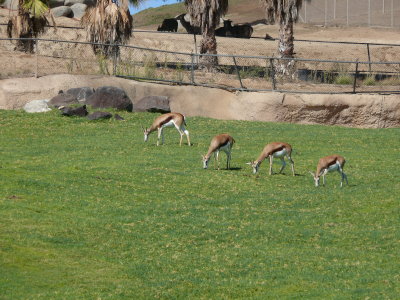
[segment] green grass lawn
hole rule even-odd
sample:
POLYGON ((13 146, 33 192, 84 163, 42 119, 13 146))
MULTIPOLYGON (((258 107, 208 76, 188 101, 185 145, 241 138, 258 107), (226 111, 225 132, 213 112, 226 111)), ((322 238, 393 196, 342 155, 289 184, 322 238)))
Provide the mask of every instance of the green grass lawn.
MULTIPOLYGON (((95 122, 80 118, 61 117, 57 111, 41 114, 28 114, 21 111, 0 111, 0 299, 146 299, 150 298, 177 299, 230 299, 235 298, 274 299, 400 299, 399 169, 400 129, 357 129, 349 128, 187 118, 193 146, 179 146, 179 135, 175 129, 166 129, 166 145, 155 147, 156 134, 150 135, 149 142, 144 144, 141 126, 149 126, 156 115, 148 113, 120 113, 127 121, 110 120, 95 122), (289 163, 283 175, 268 176, 268 164, 264 161, 257 176, 245 163, 256 158, 267 142, 286 141, 296 150, 293 155, 297 176, 292 177, 289 163), (202 169, 201 154, 205 153, 213 135, 228 132, 236 139, 232 154, 232 170, 202 169), (345 169, 350 184, 340 188, 340 176, 337 172, 328 174, 326 187, 315 188, 309 170, 315 171, 318 158, 335 153, 343 155, 347 161, 345 169)), ((273 167, 276 172, 280 166, 278 161, 273 167)), ((220 156, 225 163, 225 153, 220 156)))

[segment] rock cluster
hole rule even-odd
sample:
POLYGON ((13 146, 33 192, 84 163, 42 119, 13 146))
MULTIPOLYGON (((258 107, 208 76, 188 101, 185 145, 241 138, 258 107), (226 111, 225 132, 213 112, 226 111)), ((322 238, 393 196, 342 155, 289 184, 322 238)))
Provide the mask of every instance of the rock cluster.
MULTIPOLYGON (((80 117, 86 117, 90 120, 110 119, 114 116, 111 113, 107 112, 96 111, 90 114, 87 109, 87 105, 93 109, 112 108, 119 110, 133 112, 131 111, 144 112, 159 112, 161 113, 170 112, 169 98, 165 96, 147 96, 138 101, 138 107, 134 110, 133 103, 124 90, 120 88, 112 86, 104 86, 96 89, 89 87, 71 88, 65 92, 60 90, 58 94, 49 100, 34 100, 28 103, 24 106, 24 110, 31 113, 38 112, 46 112, 51 110, 51 108, 56 108, 60 110, 61 115, 71 117, 75 116, 80 117)), ((125 120, 120 115, 114 114, 115 120, 125 120)))
MULTIPOLYGON (((81 19, 88 7, 95 6, 97 0, 49 0, 48 4, 54 17, 63 17, 76 18, 81 19)), ((13 10, 18 10, 18 1, 12 0, 7 0, 0 6, 13 10)))

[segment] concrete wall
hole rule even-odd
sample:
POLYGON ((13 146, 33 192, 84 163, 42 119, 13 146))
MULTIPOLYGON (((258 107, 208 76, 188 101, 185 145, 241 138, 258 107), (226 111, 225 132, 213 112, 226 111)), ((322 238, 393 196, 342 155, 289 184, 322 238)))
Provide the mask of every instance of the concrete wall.
POLYGON ((353 95, 342 94, 332 95, 318 94, 314 95, 300 94, 288 94, 273 92, 266 93, 240 92, 233 93, 223 90, 210 88, 189 86, 172 86, 164 84, 145 83, 113 77, 84 75, 54 75, 37 78, 25 78, 0 80, 0 109, 21 109, 28 101, 40 99, 49 99, 58 94, 59 90, 87 86, 96 88, 102 86, 116 86, 124 89, 134 103, 146 96, 152 95, 167 96, 171 99, 171 110, 183 113, 187 116, 200 116, 228 120, 252 120, 274 122, 287 122, 305 124, 320 124, 370 128, 400 127, 400 95, 357 94, 353 95))

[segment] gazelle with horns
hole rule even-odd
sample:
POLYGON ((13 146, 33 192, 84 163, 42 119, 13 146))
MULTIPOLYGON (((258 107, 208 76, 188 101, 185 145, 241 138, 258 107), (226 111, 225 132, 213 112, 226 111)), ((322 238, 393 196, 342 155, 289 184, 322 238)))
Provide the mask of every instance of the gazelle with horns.
POLYGON ((147 142, 149 134, 157 130, 158 131, 157 142, 157 146, 159 146, 160 136, 162 140, 162 144, 164 144, 164 140, 163 129, 166 127, 170 127, 174 126, 178 131, 180 135, 180 147, 182 144, 183 135, 186 135, 189 147, 191 145, 190 141, 189 132, 185 127, 186 124, 184 115, 177 113, 167 113, 157 117, 153 122, 151 126, 147 129, 142 127, 144 135, 144 141, 147 142))
POLYGON ((286 156, 290 163, 291 163, 291 167, 293 176, 295 176, 294 163, 291 157, 292 149, 291 145, 283 142, 273 142, 266 145, 261 153, 257 159, 248 163, 247 164, 252 166, 253 170, 253 174, 257 173, 260 165, 268 156, 270 161, 269 175, 272 175, 272 164, 274 158, 280 158, 281 162, 282 162, 282 166, 279 172, 280 174, 286 166, 285 158, 286 156))
POLYGON ((202 156, 203 166, 204 169, 207 169, 208 165, 208 163, 213 152, 214 154, 214 166, 216 162, 218 166, 218 170, 220 169, 219 164, 219 153, 220 151, 224 151, 226 153, 227 157, 227 164, 225 168, 230 169, 231 152, 233 145, 235 141, 230 135, 226 134, 220 134, 216 136, 211 140, 211 141, 207 154, 202 156))
POLYGON ((343 179, 345 179, 347 184, 348 184, 347 176, 343 171, 343 170, 345 163, 345 158, 339 155, 330 155, 319 159, 316 172, 315 174, 310 171, 310 172, 313 176, 316 188, 317 186, 318 188, 321 175, 323 179, 323 185, 325 185, 325 175, 330 172, 334 171, 338 171, 341 175, 341 181, 340 185, 342 188, 343 184, 343 179))

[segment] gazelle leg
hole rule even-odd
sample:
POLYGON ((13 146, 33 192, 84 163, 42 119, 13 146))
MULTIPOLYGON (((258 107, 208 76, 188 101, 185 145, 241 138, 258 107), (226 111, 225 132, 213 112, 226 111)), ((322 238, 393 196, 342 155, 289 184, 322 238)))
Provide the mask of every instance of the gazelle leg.
POLYGON ((328 172, 328 169, 325 169, 323 172, 322 176, 323 178, 323 184, 325 187, 325 176, 328 172))
POLYGON ((294 163, 294 162, 290 156, 288 156, 288 158, 291 164, 291 167, 293 176, 295 176, 294 163))
POLYGON ((348 184, 347 175, 344 173, 342 168, 340 166, 338 170, 338 171, 341 175, 341 183, 340 185, 342 188, 343 184, 343 179, 347 180, 346 181, 346 184, 348 184))
POLYGON ((282 173, 282 172, 286 165, 286 163, 284 159, 284 157, 279 158, 281 159, 282 165, 281 170, 280 168, 279 174, 282 173))
POLYGON ((162 127, 158 128, 157 143, 157 146, 159 146, 159 143, 162 132, 162 128, 160 128, 162 127))
POLYGON ((180 127, 178 126, 174 123, 175 128, 176 128, 180 135, 180 147, 182 144, 183 134, 184 134, 180 127))
POLYGON ((270 164, 269 175, 273 175, 272 174, 273 170, 272 172, 273 157, 274 156, 270 155, 270 164))
POLYGON ((217 169, 220 170, 219 154, 219 151, 216 151, 216 155, 217 165, 217 169))
POLYGON ((187 137, 188 145, 191 146, 189 133, 188 129, 187 131, 183 125, 181 129, 186 136, 187 137))
POLYGON ((212 154, 214 154, 214 169, 218 168, 217 167, 217 152, 216 151, 212 154))

